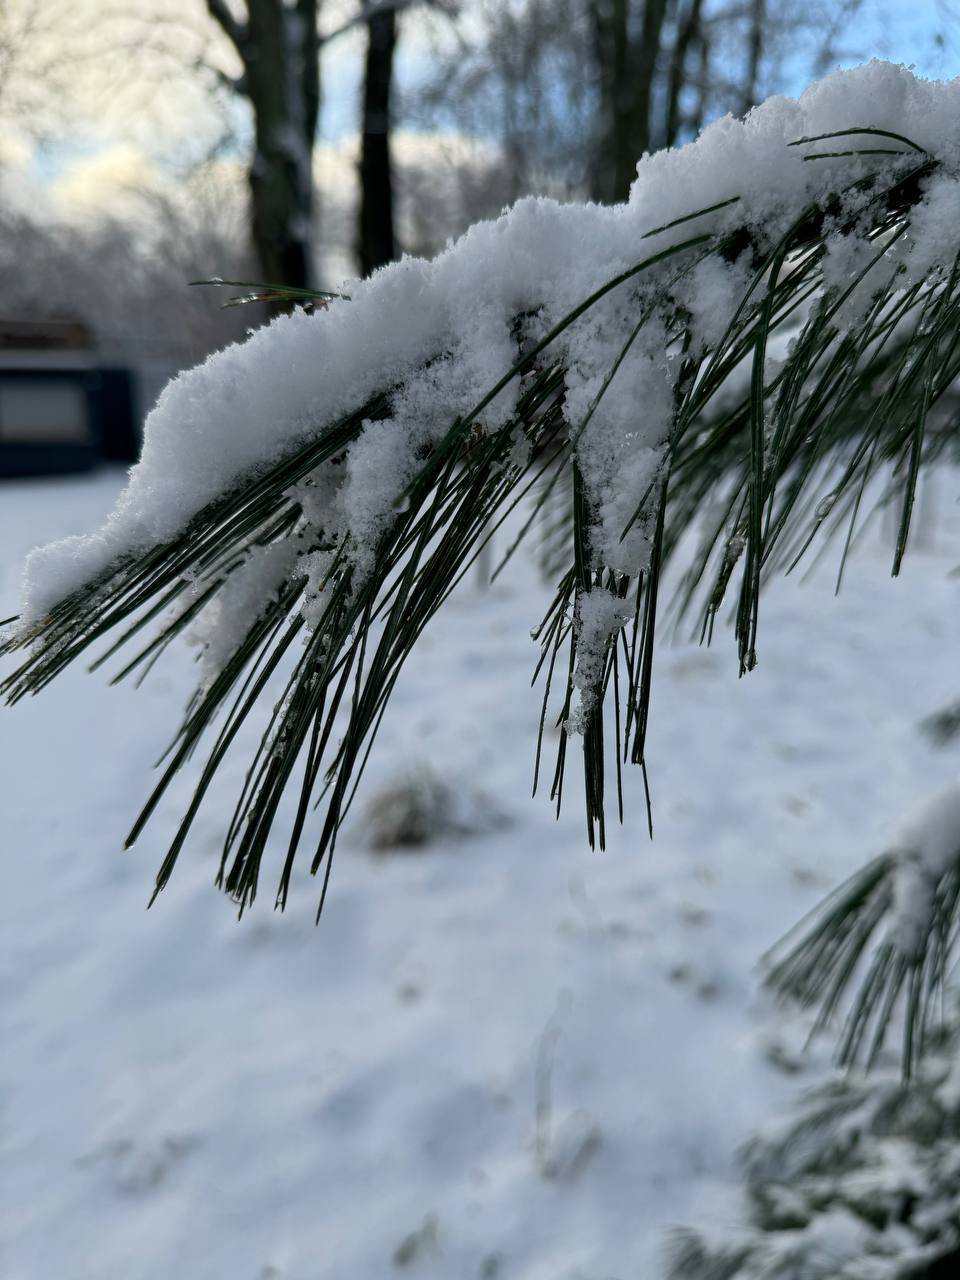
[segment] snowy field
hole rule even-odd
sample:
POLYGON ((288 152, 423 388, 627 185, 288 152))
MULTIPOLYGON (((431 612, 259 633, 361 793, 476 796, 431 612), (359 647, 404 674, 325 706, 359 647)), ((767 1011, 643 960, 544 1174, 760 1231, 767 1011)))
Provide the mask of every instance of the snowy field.
MULTIPOLYGON (((139 691, 72 669, 38 699, 0 713, 5 888, 2 897, 3 1060, 0 1123, 1 1272, 6 1280, 375 1280, 396 1275, 451 1280, 654 1280, 670 1225, 724 1223, 737 1211, 736 1147, 822 1071, 826 1045, 801 1062, 802 1023, 764 1001, 755 966, 762 952, 839 878, 879 849, 912 801, 955 775, 956 753, 928 749, 916 722, 960 694, 956 479, 937 475, 902 579, 889 581, 889 547, 879 538, 864 548, 835 601, 832 572, 775 583, 762 610, 760 667, 741 682, 729 634, 708 651, 685 644, 661 645, 649 745, 657 835, 647 840, 639 775, 627 775, 629 814, 603 854, 587 850, 575 770, 559 824, 545 796, 529 799, 538 693, 528 688, 537 648, 528 638, 548 595, 523 557, 490 591, 466 583, 409 663, 364 782, 366 793, 428 767, 492 816, 477 788, 497 797, 491 830, 414 853, 372 854, 357 813, 342 837, 322 925, 312 923, 319 886, 302 875, 285 917, 273 913, 270 883, 245 919, 211 885, 228 804, 242 776, 242 748, 201 815, 171 885, 150 913, 143 911, 163 849, 189 794, 189 776, 173 787, 134 851, 120 847, 192 684, 191 651, 171 654, 139 691)), ((91 478, 0 487, 0 617, 15 610, 21 557, 34 544, 101 523, 123 479, 108 471, 91 478)))

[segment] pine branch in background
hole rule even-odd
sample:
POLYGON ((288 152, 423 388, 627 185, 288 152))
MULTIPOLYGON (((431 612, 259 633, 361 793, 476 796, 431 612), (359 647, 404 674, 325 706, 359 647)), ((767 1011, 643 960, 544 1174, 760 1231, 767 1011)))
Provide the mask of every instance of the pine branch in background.
MULTIPOLYGON (((698 603, 707 638, 726 592, 736 589, 736 633, 741 673, 755 665, 762 585, 772 569, 792 567, 819 535, 846 528, 848 545, 873 477, 884 474, 901 511, 893 568, 897 572, 907 545, 918 473, 956 439, 956 408, 949 397, 960 370, 960 233, 941 231, 931 261, 909 255, 929 249, 932 198, 957 186, 941 161, 902 133, 858 125, 782 144, 817 194, 774 215, 749 213, 750 200, 724 195, 640 234, 635 257, 563 312, 530 298, 508 320, 513 356, 481 390, 475 371, 491 365, 483 342, 460 349, 451 338, 385 376, 380 362, 358 366, 352 406, 313 430, 292 418, 291 444, 247 465, 169 534, 144 541, 143 520, 130 504, 108 531, 113 538, 132 520, 128 543, 93 542, 79 589, 47 589, 42 606, 4 645, 28 654, 1 686, 10 702, 42 689, 94 643, 112 637, 95 665, 133 648, 117 678, 147 671, 176 637, 206 627, 205 673, 150 798, 129 835, 131 844, 207 731, 215 733, 192 800, 157 876, 157 893, 166 884, 214 775, 249 715, 267 710, 267 723, 227 832, 218 880, 244 909, 256 895, 270 831, 288 787, 298 799, 275 897, 283 907, 312 805, 326 804, 310 870, 323 873, 322 907, 335 846, 403 662, 491 535, 516 511, 525 536, 559 486, 568 509, 570 547, 552 603, 537 629, 543 697, 535 776, 548 776, 542 750, 548 717, 563 725, 550 778, 550 797, 561 806, 571 739, 581 735, 588 840, 604 844, 611 771, 622 816, 624 762, 644 771, 660 574, 686 528, 702 530, 702 545, 683 586, 682 608, 698 603), (279 702, 265 694, 273 677, 287 681, 279 702)), ((418 267, 407 262, 380 273, 361 300, 310 319, 289 317, 267 332, 259 351, 284 337, 335 336, 418 267)), ((483 298, 470 296, 463 314, 482 332, 483 298)), ((64 562, 76 578, 76 549, 54 551, 55 582, 64 562)), ((562 298, 563 275, 537 280, 545 295, 562 298)), ((509 243, 495 227, 488 234, 490 255, 509 243)), ((616 218, 616 210, 583 210, 587 218, 616 218)), ((415 306, 432 305, 422 288, 415 306)))
POLYGON ((336 299, 349 300, 349 296, 338 292, 309 288, 301 288, 288 285, 223 279, 219 277, 211 277, 206 279, 189 282, 190 286, 207 286, 217 288, 225 287, 243 289, 245 293, 232 296, 222 304, 223 308, 259 303, 286 306, 300 306, 305 308, 324 307, 336 299))
POLYGON ((950 1008, 943 1031, 932 1041, 923 1078, 905 1082, 889 1068, 867 1079, 850 1075, 821 1084, 755 1135, 741 1155, 745 1196, 737 1220, 709 1229, 674 1230, 666 1270, 667 1280, 861 1280, 949 1280, 960 1266, 960 1185, 957 1174, 960 1145, 960 1100, 956 1087, 956 1061, 960 1040, 956 1008, 950 1008))
POLYGON ((924 719, 920 727, 933 744, 938 747, 943 747, 956 740, 960 733, 960 701, 954 701, 924 719))
POLYGON ((902 1025, 902 1063, 905 1076, 912 1075, 924 1054, 927 1039, 942 1015, 944 988, 956 959, 960 928, 960 788, 954 787, 925 803, 897 836, 891 849, 869 863, 833 892, 769 955, 768 985, 781 996, 819 1010, 812 1033, 825 1029, 843 1004, 847 1009, 838 1049, 838 1061, 845 1067, 874 1064, 897 1017, 902 1025))

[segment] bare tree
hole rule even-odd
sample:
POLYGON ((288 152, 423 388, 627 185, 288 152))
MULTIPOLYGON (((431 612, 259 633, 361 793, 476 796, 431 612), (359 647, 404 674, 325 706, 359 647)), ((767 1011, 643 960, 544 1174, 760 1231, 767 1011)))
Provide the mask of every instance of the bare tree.
POLYGON ((695 77, 692 67, 692 60, 699 56, 702 62, 706 48, 702 21, 703 11, 703 0, 690 0, 685 8, 679 10, 676 17, 676 34, 670 60, 668 78, 664 145, 671 146, 676 143, 682 124, 681 99, 685 90, 695 77))
POLYGON ((377 5, 367 18, 368 37, 364 78, 361 133, 360 178, 359 257, 362 274, 367 275, 396 257, 392 166, 390 149, 391 101, 394 55, 397 37, 397 5, 377 5))
POLYGON ((277 283, 308 288, 312 282, 310 232, 313 207, 312 153, 320 105, 319 40, 318 19, 321 0, 246 0, 245 16, 239 18, 225 0, 207 0, 207 8, 230 40, 243 66, 242 75, 229 81, 231 88, 249 99, 254 116, 254 148, 249 174, 253 237, 265 279, 277 283))
POLYGON ((82 321, 94 335, 101 350, 118 359, 157 359, 169 370, 192 364, 226 342, 240 339, 253 318, 249 308, 221 310, 221 298, 209 290, 187 288, 186 282, 208 273, 212 261, 226 274, 244 277, 250 270, 250 248, 244 228, 245 214, 241 175, 214 173, 208 166, 176 184, 129 188, 120 215, 66 219, 57 206, 0 205, 0 295, 5 315, 35 320, 64 319, 82 321))
POLYGON ((654 84, 662 47, 667 10, 667 0, 645 0, 638 13, 629 0, 592 0, 591 7, 595 58, 598 71, 598 96, 599 134, 596 165, 593 177, 593 195, 599 200, 613 202, 625 200, 635 174, 637 158, 650 148, 653 137, 654 84))
POLYGON ((758 84, 764 44, 764 39, 767 23, 766 0, 750 0, 750 10, 747 46, 748 50, 747 65, 744 76, 743 93, 740 106, 741 114, 744 114, 757 103, 758 84))
POLYGON ((455 120, 463 129, 498 141, 515 197, 530 191, 590 195, 602 201, 626 200, 642 152, 677 144, 695 135, 710 118, 727 111, 743 113, 762 95, 784 83, 788 59, 792 70, 805 63, 818 73, 836 59, 839 42, 862 0, 811 0, 802 8, 781 0, 480 0, 470 9, 471 25, 460 24, 460 42, 438 52, 438 73, 421 97, 421 116, 431 120, 455 120))
MULTIPOLYGON (((364 275, 396 257, 390 148, 391 100, 398 14, 414 0, 359 0, 354 14, 324 34, 319 27, 322 0, 246 0, 242 17, 224 0, 207 0, 207 9, 229 38, 244 69, 238 77, 220 76, 221 82, 248 99, 254 116, 254 152, 249 174, 253 237, 266 281, 306 288, 312 284, 311 230, 314 220, 312 155, 321 101, 319 58, 322 50, 355 28, 365 26, 367 33, 361 126, 361 196, 358 254, 364 275)), ((421 0, 449 12, 453 0, 421 0)))
MULTIPOLYGON (((582 194, 587 183, 595 109, 590 37, 583 0, 475 0, 469 11, 469 22, 446 26, 435 31, 434 70, 409 108, 421 128, 448 130, 483 141, 485 148, 500 150, 499 182, 470 190, 474 218, 497 213, 504 203, 534 190, 566 197, 582 194)), ((451 163, 463 164, 462 148, 450 148, 451 163)))
MULTIPOLYGON (((394 183, 391 147, 394 58, 398 36, 398 15, 418 0, 367 0, 350 26, 362 21, 368 29, 361 108, 360 200, 358 254, 362 274, 367 275, 396 258, 397 252, 394 206, 394 183)), ((419 0, 425 5, 448 17, 456 12, 456 0, 419 0)), ((340 32, 335 32, 326 38, 327 42, 340 32)))
POLYGON ((64 0, 0 0, 0 117, 7 128, 12 121, 17 130, 35 135, 42 134, 62 120, 68 105, 71 73, 82 55, 76 47, 84 31, 79 17, 64 0))

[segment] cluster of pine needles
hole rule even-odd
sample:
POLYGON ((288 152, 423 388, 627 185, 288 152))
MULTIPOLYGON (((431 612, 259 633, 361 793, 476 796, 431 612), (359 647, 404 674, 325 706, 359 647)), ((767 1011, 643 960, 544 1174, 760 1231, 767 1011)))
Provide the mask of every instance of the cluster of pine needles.
MULTIPOLYGON (((683 532, 695 528, 699 541, 675 602, 681 614, 697 607, 705 641, 729 595, 742 673, 755 664, 762 584, 771 571, 792 569, 820 533, 843 533, 842 567, 880 476, 884 503, 900 507, 892 570, 897 573, 907 544, 919 472, 957 439, 953 386, 960 372, 960 262, 947 263, 929 280, 904 286, 889 251, 904 235, 938 161, 907 139, 866 127, 837 133, 843 152, 815 150, 824 138, 800 139, 811 163, 840 153, 852 159, 851 181, 800 211, 776 242, 748 222, 718 234, 696 229, 727 200, 680 218, 682 242, 650 254, 593 293, 534 345, 524 346, 522 317, 517 317, 517 362, 472 410, 452 423, 398 504, 367 574, 355 574, 347 545, 317 531, 315 546, 331 553, 321 619, 309 629, 301 613, 307 577, 296 569, 264 607, 219 673, 197 690, 127 844, 134 842, 170 784, 205 738, 213 738, 187 808, 157 875, 155 894, 166 885, 212 780, 249 715, 261 711, 267 720, 225 836, 218 881, 243 909, 255 899, 271 830, 288 789, 297 800, 275 893, 278 907, 286 903, 295 859, 314 807, 325 806, 312 842, 311 872, 322 873, 321 910, 337 841, 404 660, 486 544, 518 507, 523 525, 504 557, 508 560, 544 511, 552 512, 550 559, 558 574, 555 596, 537 629, 543 690, 534 783, 541 776, 547 719, 566 724, 576 701, 577 605, 582 594, 601 586, 622 599, 629 622, 611 638, 594 690, 587 690, 582 770, 588 840, 603 844, 610 772, 623 818, 623 764, 640 765, 643 781, 660 577, 683 532), (667 461, 626 528, 645 521, 653 550, 646 570, 632 578, 596 564, 591 545, 592 514, 577 463, 577 441, 649 316, 649 278, 655 269, 677 374, 667 461), (636 321, 584 421, 573 430, 564 418, 565 371, 556 340, 614 289, 636 299, 636 321), (690 317, 671 293, 671 284, 709 256, 748 267, 751 280, 720 341, 706 352, 693 348, 690 317), (824 287, 826 238, 865 232, 877 253, 843 290, 824 287), (482 423, 486 406, 515 379, 520 388, 513 420, 493 431, 482 423), (845 302, 868 282, 870 303, 853 323, 842 320, 845 302), (770 340, 788 334, 792 340, 782 360, 770 359, 770 340), (878 157, 864 177, 864 155, 878 157), (518 431, 529 447, 518 455, 518 431)), ((142 554, 119 559, 103 576, 62 599, 37 625, 13 631, 3 651, 26 650, 25 660, 0 686, 9 702, 37 692, 98 641, 111 639, 93 666, 134 650, 113 680, 144 674, 243 564, 250 550, 290 537, 302 514, 295 492, 320 465, 340 462, 366 422, 388 417, 397 387, 384 386, 378 395, 205 506, 178 535, 142 554)), ((817 948, 781 972, 782 982, 832 1006, 883 902, 869 885, 843 898, 817 948)), ((939 952, 919 975, 904 976, 885 952, 876 963, 846 1045, 852 1057, 867 1013, 907 980, 913 1009, 925 1003, 939 952)), ((560 733, 549 793, 560 809, 571 737, 560 733)))
POLYGON ((768 984, 781 995, 818 1010, 810 1035, 827 1027, 853 987, 838 1044, 837 1058, 841 1067, 873 1067, 898 1013, 902 1030, 901 1059, 904 1075, 909 1079, 922 1062, 931 1032, 942 1023, 943 1000, 956 946, 960 908, 960 848, 957 863, 942 874, 931 895, 929 919, 914 948, 906 949, 899 938, 884 929, 895 907, 895 882, 900 854, 889 851, 870 861, 819 904, 769 955, 768 984))

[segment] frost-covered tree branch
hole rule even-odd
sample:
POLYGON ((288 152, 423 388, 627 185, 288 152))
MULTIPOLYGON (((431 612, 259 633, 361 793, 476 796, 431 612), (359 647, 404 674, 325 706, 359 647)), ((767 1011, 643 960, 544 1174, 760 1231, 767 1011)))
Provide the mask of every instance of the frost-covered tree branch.
POLYGON ((960 1184, 956 1175, 960 1150, 960 1097, 956 1059, 960 1041, 957 1013, 952 1001, 945 1024, 932 1043, 924 1077, 906 1083, 890 1069, 869 1079, 849 1077, 829 1081, 807 1095, 792 1113, 769 1124, 748 1144, 742 1156, 745 1191, 745 1222, 706 1229, 674 1231, 666 1273, 667 1280, 786 1280, 949 1280, 960 1267, 960 1184))
POLYGON ((953 786, 921 804, 894 839, 890 848, 832 893, 818 908, 797 937, 790 935, 774 951, 768 981, 780 994, 819 1008, 817 1029, 829 1024, 858 977, 857 989, 849 1003, 840 1041, 839 1060, 843 1065, 874 1064, 896 1014, 901 1014, 903 1068, 910 1076, 923 1054, 925 1043, 939 1016, 945 984, 955 962, 960 920, 960 786, 953 786))
POLYGON ((589 838, 603 843, 611 771, 620 807, 624 802, 623 763, 644 766, 661 568, 683 530, 695 525, 703 538, 683 591, 709 631, 725 594, 736 591, 736 635, 742 671, 756 663, 762 583, 774 568, 796 562, 819 531, 854 530, 873 479, 882 475, 901 507, 894 570, 906 550, 918 471, 957 439, 953 391, 960 368, 960 87, 918 80, 904 69, 877 63, 822 80, 796 102, 773 98, 740 123, 726 117, 685 148, 643 158, 628 203, 610 208, 525 199, 496 222, 478 225, 433 263, 407 259, 359 285, 351 301, 283 318, 169 385, 148 422, 142 458, 105 529, 34 552, 28 564, 23 614, 5 648, 28 650, 2 687, 11 700, 39 690, 98 639, 113 635, 103 660, 154 631, 119 674, 141 669, 184 633, 201 646, 203 678, 131 841, 218 715, 220 722, 189 809, 158 875, 158 891, 167 881, 211 780, 247 715, 262 711, 267 725, 226 837, 220 880, 243 906, 255 897, 269 833, 287 787, 300 795, 276 894, 282 905, 313 801, 327 805, 310 864, 328 879, 334 845, 403 662, 494 529, 516 511, 522 538, 549 495, 566 492, 570 556, 538 628, 543 715, 562 724, 550 791, 560 805, 570 744, 581 745, 589 838), (265 693, 275 672, 287 682, 280 702, 265 693))

